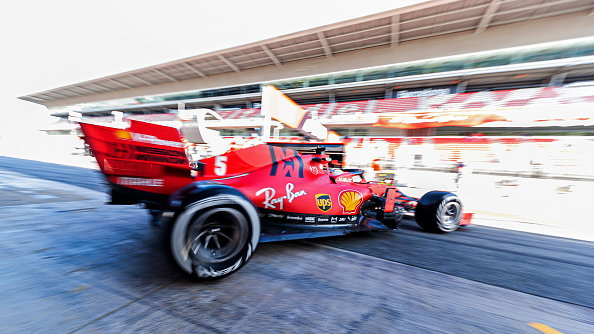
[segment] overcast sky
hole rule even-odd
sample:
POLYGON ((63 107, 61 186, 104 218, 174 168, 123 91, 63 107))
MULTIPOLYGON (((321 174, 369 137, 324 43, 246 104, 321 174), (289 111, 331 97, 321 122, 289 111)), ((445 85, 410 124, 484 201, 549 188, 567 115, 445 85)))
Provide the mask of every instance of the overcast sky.
POLYGON ((46 107, 16 99, 16 97, 87 80, 247 43, 396 8, 420 2, 412 0, 334 1, 307 0, 289 1, 256 0, 248 1, 196 1, 185 0, 151 1, 113 0, 93 1, 69 0, 33 1, 0 1, 0 38, 2 42, 0 68, 1 81, 0 98, 0 137, 37 128, 49 120, 46 107))

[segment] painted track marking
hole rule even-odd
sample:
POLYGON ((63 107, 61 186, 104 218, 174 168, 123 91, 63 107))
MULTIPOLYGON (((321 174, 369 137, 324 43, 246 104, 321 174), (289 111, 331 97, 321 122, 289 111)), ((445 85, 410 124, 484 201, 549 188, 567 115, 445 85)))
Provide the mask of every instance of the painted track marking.
POLYGON ((529 322, 528 325, 543 333, 548 334, 563 334, 563 333, 548 326, 540 323, 534 322, 529 322))

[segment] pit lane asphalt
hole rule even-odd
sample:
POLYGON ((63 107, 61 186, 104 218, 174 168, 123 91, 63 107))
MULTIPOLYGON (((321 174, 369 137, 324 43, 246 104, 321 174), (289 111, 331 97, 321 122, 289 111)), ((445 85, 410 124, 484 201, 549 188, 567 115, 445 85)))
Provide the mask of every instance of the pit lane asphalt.
POLYGON ((0 168, 17 172, 37 178, 65 183, 97 191, 107 192, 108 188, 105 183, 104 178, 98 170, 64 165, 17 158, 0 156, 0 168))
MULTIPOLYGON (((207 321, 189 319, 182 309, 201 310, 208 317, 230 321, 242 310, 248 313, 249 303, 235 285, 239 284, 255 291, 260 311, 270 302, 279 308, 266 315, 251 314, 270 321, 291 320, 290 331, 316 332, 316 322, 307 325, 306 315, 320 317, 326 331, 331 331, 332 313, 345 318, 345 313, 338 310, 348 303, 366 312, 361 319, 356 317, 337 327, 339 332, 353 332, 374 324, 380 327, 398 322, 398 332, 478 332, 493 333, 507 331, 533 333, 532 329, 508 321, 520 314, 546 310, 541 322, 553 322, 555 328, 569 332, 594 332, 594 296, 591 292, 594 279, 594 247, 592 243, 479 226, 472 226, 447 235, 424 234, 409 220, 396 232, 355 234, 344 237, 264 245, 259 248, 256 259, 237 274, 219 283, 209 283, 190 291, 195 294, 191 299, 187 292, 193 283, 186 281, 172 265, 155 252, 159 247, 142 211, 131 207, 119 207, 117 211, 91 207, 84 198, 78 206, 53 212, 58 216, 39 226, 24 217, 8 221, 12 226, 2 234, 0 245, 4 250, 3 273, 0 277, 1 300, 14 302, 1 306, 0 324, 8 324, 18 317, 10 306, 18 305, 19 294, 4 293, 14 284, 22 284, 44 296, 43 288, 32 282, 44 276, 51 282, 60 282, 60 277, 52 267, 36 268, 35 261, 43 260, 68 269, 68 276, 81 283, 68 291, 75 293, 89 289, 89 281, 98 284, 113 295, 111 300, 92 294, 70 301, 65 310, 52 311, 51 315, 65 317, 63 331, 120 331, 119 318, 126 324, 155 308, 164 310, 151 313, 152 325, 142 322, 135 330, 166 329, 172 315, 183 320, 191 328, 200 328, 199 332, 218 332, 229 329, 207 321), (25 256, 11 253, 13 244, 28 241, 19 239, 19 232, 28 229, 47 234, 47 239, 25 256), (395 321, 408 311, 426 311, 437 303, 443 318, 453 317, 454 323, 436 325, 424 315, 410 315, 405 323, 395 321), (414 292, 405 298, 417 299, 403 309, 382 292, 398 294, 404 288, 403 278, 414 292), (298 267, 286 268, 282 265, 297 260, 311 265, 309 274, 300 273, 298 267), (279 304, 275 295, 285 295, 301 306, 289 309, 289 302, 279 304), (300 286, 334 302, 310 300, 316 296, 302 292, 300 286), (96 313, 76 305, 85 302, 95 303, 96 313), (90 320, 66 321, 74 316, 68 312, 83 312, 77 316, 90 320), (455 295, 466 295, 472 302, 455 300, 455 295), (370 297, 380 300, 372 308, 366 299, 370 297), (209 301, 217 301, 215 309, 204 308, 209 301), (336 259, 336 263, 314 263, 329 258, 336 259), (377 316, 394 322, 373 322, 377 316), (139 306, 127 307, 136 301, 142 301, 139 306), (460 309, 461 305, 472 305, 472 309, 460 309), (225 289, 233 292, 233 296, 225 296, 225 289), (233 297, 243 300, 241 304, 234 303, 233 297), (356 263, 347 269, 346 261, 356 263), (193 305, 198 299, 205 305, 193 305), (422 272, 406 268, 423 268, 422 272), (124 293, 131 301, 120 298, 124 293), (487 290, 482 283, 495 288, 487 290), (81 254, 87 259, 80 263, 81 254), (454 294, 443 295, 450 289, 454 294), (168 320, 159 324, 160 317, 168 320), (92 228, 84 224, 98 224, 92 228), (487 312, 489 308, 499 311, 487 312)), ((104 190, 101 174, 93 170, 0 157, 0 169, 15 171, 39 179, 51 180, 94 190, 104 190)), ((245 327, 234 322, 234 332, 255 330, 254 323, 243 319, 245 327)), ((51 319, 43 319, 32 331, 48 331, 41 325, 57 326, 51 319)), ((45 291, 46 301, 56 297, 55 289, 68 289, 60 284, 45 291)), ((43 210, 43 206, 30 209, 43 210)), ((30 315, 19 314, 25 319, 30 315)))

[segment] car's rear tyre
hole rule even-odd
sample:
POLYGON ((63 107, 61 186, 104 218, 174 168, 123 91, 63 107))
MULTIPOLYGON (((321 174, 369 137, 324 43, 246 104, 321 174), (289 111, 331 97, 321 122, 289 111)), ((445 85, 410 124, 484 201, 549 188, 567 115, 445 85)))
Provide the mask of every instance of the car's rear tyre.
POLYGON ((170 240, 172 255, 178 265, 185 271, 200 280, 207 280, 225 277, 239 270, 251 257, 259 241, 260 229, 260 224, 257 212, 251 203, 244 198, 233 194, 219 194, 214 196, 197 200, 189 204, 176 216, 171 229, 170 240))
POLYGON ((431 191, 422 196, 419 200, 415 209, 415 219, 418 225, 427 231, 441 233, 454 231, 460 226, 460 222, 462 218, 462 203, 455 194, 447 192, 431 191))

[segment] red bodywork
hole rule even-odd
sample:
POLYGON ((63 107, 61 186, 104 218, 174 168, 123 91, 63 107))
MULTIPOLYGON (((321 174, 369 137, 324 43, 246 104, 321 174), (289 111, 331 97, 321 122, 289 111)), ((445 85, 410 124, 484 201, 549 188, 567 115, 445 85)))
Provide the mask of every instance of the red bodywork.
POLYGON ((167 195, 190 183, 209 180, 228 185, 238 189, 258 208, 310 214, 343 215, 357 215, 362 204, 372 196, 372 189, 353 182, 350 172, 335 178, 329 176, 326 155, 301 155, 294 150, 264 144, 228 152, 224 154, 201 160, 197 171, 193 171, 185 152, 182 139, 178 129, 132 120, 128 128, 120 129, 91 124, 81 123, 82 131, 96 158, 100 168, 110 183, 139 191, 167 195))
MULTIPOLYGON (((163 202, 174 192, 189 184, 201 181, 214 181, 237 189, 257 207, 264 217, 275 217, 269 212, 296 213, 312 217, 316 215, 316 222, 328 221, 337 222, 354 222, 363 205, 374 196, 385 198, 384 212, 393 212, 396 206, 409 211, 413 210, 417 199, 405 196, 396 187, 377 183, 368 183, 361 174, 347 172, 335 175, 328 170, 328 154, 301 155, 293 149, 264 144, 228 152, 224 154, 204 159, 192 165, 186 153, 184 141, 178 129, 129 119, 129 128, 116 128, 86 123, 80 123, 86 142, 90 147, 101 170, 113 188, 130 190, 147 197, 160 198, 163 202), (326 215, 332 218, 319 218, 326 215)), ((112 204, 131 204, 131 202, 116 202, 112 191, 112 204)))

